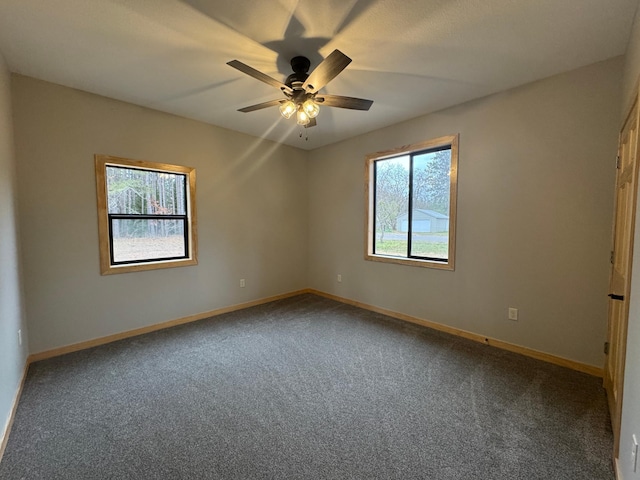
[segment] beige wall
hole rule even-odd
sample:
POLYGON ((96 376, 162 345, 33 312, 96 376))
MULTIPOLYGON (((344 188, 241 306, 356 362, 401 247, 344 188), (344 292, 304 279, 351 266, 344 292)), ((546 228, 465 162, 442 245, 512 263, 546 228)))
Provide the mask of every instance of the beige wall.
POLYGON ((624 120, 631 106, 633 100, 635 96, 638 85, 638 80, 640 76, 640 10, 637 10, 634 20, 632 30, 625 55, 623 71, 621 113, 624 120))
POLYGON ((621 62, 620 57, 307 153, 208 125, 17 75, 13 77, 16 141, 27 313, 32 333, 30 347, 32 353, 214 309, 309 287, 601 367, 606 325, 608 269, 614 174, 612 166, 619 120, 621 62), (452 133, 460 133, 460 159, 457 269, 451 272, 363 261, 364 221, 363 167, 365 154, 452 133), (199 266, 110 276, 99 276, 93 157, 95 153, 195 166, 198 174, 199 266), (520 308, 520 320, 512 323, 505 318, 508 306, 520 308), (247 289, 238 288, 239 278, 247 279, 247 289), (339 272, 344 278, 340 285, 334 280, 339 272))
MULTIPOLYGON (((622 426, 620 436, 620 457, 619 461, 620 473, 619 480, 629 480, 636 477, 634 473, 630 455, 633 433, 640 440, 640 279, 640 223, 640 204, 636 208, 635 254, 633 259, 630 309, 629 316, 625 375, 623 399, 622 426)), ((637 12, 632 33, 625 58, 624 74, 623 107, 623 118, 627 116, 628 109, 637 93, 638 81, 640 74, 640 12, 637 12)))
POLYGON ((24 368, 27 352, 27 331, 22 310, 22 301, 20 275, 18 233, 16 215, 15 161, 13 139, 12 112, 10 90, 11 78, 4 59, 0 53, 0 440, 2 439, 24 368), (19 347, 18 330, 22 330, 23 338, 23 345, 19 347))
POLYGON ((26 311, 31 332, 30 351, 34 353, 160 322, 296 290, 306 287, 307 227, 306 153, 220 128, 17 75, 13 75, 13 94, 18 168, 19 214, 24 256, 26 311), (199 241, 199 266, 104 276, 100 276, 93 155, 97 153, 195 167, 197 171, 197 198, 199 241), (239 288, 239 278, 246 278, 246 288, 239 288))
MULTIPOLYGON (((216 127, 21 76, 12 76, 17 183, 26 311, 30 329, 30 352, 38 352, 193 314, 309 287, 600 367, 605 336, 615 154, 620 111, 631 91, 626 87, 620 95, 623 63, 620 57, 384 129, 308 153, 216 127), (451 272, 364 261, 364 154, 460 132, 457 269, 451 272), (200 245, 199 266, 107 276, 99 274, 93 155, 97 153, 194 166, 198 176, 197 200, 200 245), (520 308, 520 321, 511 322, 506 319, 508 306, 520 308), (239 288, 239 278, 246 278, 247 288, 239 288)), ((15 185, 8 73, 0 60, 0 309, 0 420, 7 414, 27 351, 16 349, 15 332, 22 321, 14 205, 15 185)), ((626 86, 635 67, 640 55, 629 54, 624 65, 626 86)), ((637 424, 638 413, 625 404, 625 418, 637 424)), ((637 369, 630 368, 628 384, 637 390, 637 369)))
POLYGON ((309 272, 311 287, 333 294, 601 367, 606 330, 610 240, 622 64, 620 57, 381 130, 311 152, 309 166, 310 222, 309 272), (364 261, 364 197, 363 178, 365 154, 459 132, 460 138, 457 253, 454 272, 364 261), (519 308, 520 321, 507 321, 507 307, 519 308), (336 274, 342 274, 342 283, 336 283, 336 274))

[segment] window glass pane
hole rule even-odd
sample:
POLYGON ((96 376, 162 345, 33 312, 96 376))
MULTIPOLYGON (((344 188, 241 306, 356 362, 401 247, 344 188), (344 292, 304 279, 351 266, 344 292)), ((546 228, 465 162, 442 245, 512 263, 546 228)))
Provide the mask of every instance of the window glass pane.
POLYGON ((111 166, 106 166, 106 175, 108 198, 108 213, 126 214, 181 215, 186 214, 186 175, 177 173, 163 172, 111 166))
POLYGON ((375 161, 375 220, 374 253, 384 255, 390 255, 406 257, 408 249, 408 205, 410 157, 407 155, 390 159, 375 161))
POLYGON ((411 255, 414 256, 444 259, 448 258, 449 225, 451 150, 447 149, 439 151, 415 155, 413 161, 412 218, 411 255))
POLYGON ((112 219, 113 261, 118 262, 183 257, 187 255, 184 233, 184 224, 183 220, 167 219, 112 219))

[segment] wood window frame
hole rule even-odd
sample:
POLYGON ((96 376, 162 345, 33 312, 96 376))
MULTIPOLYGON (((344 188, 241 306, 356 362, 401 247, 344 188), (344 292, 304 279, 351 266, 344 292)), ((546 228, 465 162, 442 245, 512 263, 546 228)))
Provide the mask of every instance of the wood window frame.
POLYGON ((106 155, 96 154, 94 157, 96 180, 100 265, 101 275, 106 275, 196 265, 197 261, 197 227, 195 193, 196 189, 196 172, 194 168, 176 165, 136 160, 106 155), (162 260, 154 260, 137 263, 113 263, 111 251, 111 237, 109 225, 108 198, 106 176, 106 170, 107 166, 162 172, 185 174, 187 181, 188 191, 186 196, 187 230, 186 238, 187 258, 162 260))
POLYGON ((453 271, 455 269, 457 198, 458 152, 459 134, 444 136, 426 141, 366 155, 365 162, 365 260, 372 261, 422 267, 453 271), (374 205, 375 197, 375 190, 374 165, 376 161, 438 148, 450 145, 451 151, 449 221, 449 232, 448 257, 446 261, 376 254, 374 252, 375 209, 374 205))

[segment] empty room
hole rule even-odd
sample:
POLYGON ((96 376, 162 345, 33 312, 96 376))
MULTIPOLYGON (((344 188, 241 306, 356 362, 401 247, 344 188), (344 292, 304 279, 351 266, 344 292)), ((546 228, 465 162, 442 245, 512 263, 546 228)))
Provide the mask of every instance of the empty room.
POLYGON ((640 480, 640 294, 637 209, 640 53, 639 0, 542 0, 535 2, 453 0, 239 1, 203 0, 5 0, 0 3, 0 479, 492 479, 640 480))

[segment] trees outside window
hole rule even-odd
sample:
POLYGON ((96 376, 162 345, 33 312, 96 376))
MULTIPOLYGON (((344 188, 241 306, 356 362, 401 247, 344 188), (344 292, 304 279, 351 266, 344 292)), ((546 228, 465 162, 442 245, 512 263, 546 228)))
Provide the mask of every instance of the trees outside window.
POLYGON ((454 269, 458 136, 448 136, 386 152, 381 152, 367 156, 366 164, 367 220, 366 259, 446 269, 454 269))
POLYGON ((197 264, 195 217, 195 170, 189 167, 161 164, 97 155, 95 159, 98 200, 101 270, 102 274, 106 274, 190 265, 197 264))

